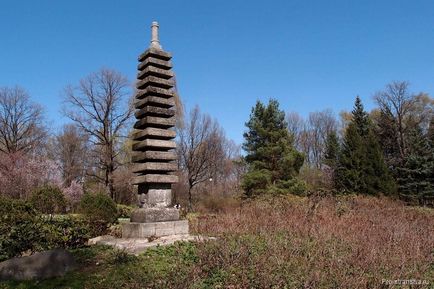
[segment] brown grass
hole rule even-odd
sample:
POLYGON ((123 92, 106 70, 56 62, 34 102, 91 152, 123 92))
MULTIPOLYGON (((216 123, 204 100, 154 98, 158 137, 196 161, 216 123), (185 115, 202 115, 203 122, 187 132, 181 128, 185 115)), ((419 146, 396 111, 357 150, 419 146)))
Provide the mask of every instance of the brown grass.
POLYGON ((218 284, 224 288, 407 288, 386 286, 382 280, 413 279, 424 280, 432 284, 416 288, 433 286, 434 276, 434 214, 432 209, 426 209, 407 207, 398 202, 383 198, 359 197, 336 198, 332 197, 314 197, 309 199, 283 198, 266 201, 255 201, 219 214, 201 215, 192 225, 194 231, 200 234, 218 237, 218 241, 198 244, 198 263, 190 278, 208 279, 214 285, 218 284))

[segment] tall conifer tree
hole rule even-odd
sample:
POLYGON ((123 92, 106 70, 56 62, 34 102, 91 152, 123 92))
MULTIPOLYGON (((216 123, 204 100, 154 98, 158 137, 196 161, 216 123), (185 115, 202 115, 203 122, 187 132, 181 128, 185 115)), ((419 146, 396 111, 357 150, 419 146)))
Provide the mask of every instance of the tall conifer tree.
POLYGON ((247 198, 264 193, 283 193, 287 192, 300 193, 303 187, 295 177, 303 163, 303 155, 294 148, 292 139, 287 129, 287 124, 285 120, 285 113, 279 109, 279 104, 277 100, 271 99, 267 106, 258 101, 252 110, 249 121, 246 123, 247 131, 244 135, 245 140, 243 147, 247 154, 245 158, 248 167, 248 171, 243 180, 243 185, 247 198))
POLYGON ((343 192, 350 192, 375 195, 381 193, 388 194, 394 191, 394 185, 387 168, 379 145, 372 131, 371 124, 368 115, 364 110, 361 100, 357 96, 352 114, 352 120, 349 124, 346 130, 341 151, 339 155, 337 168, 335 178, 337 188, 343 192))

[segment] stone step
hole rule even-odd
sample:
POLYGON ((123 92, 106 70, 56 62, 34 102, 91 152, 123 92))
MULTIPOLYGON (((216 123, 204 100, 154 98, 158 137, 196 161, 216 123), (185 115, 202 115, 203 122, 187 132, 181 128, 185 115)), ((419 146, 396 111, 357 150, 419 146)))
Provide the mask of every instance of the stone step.
POLYGON ((158 162, 146 162, 144 163, 139 163, 133 164, 132 169, 134 173, 138 173, 148 171, 163 171, 172 172, 177 170, 178 168, 176 163, 172 162, 168 163, 158 162))
POLYGON ((142 130, 134 130, 132 137, 133 140, 142 140, 146 138, 163 139, 172 139, 176 137, 176 133, 174 130, 162 129, 148 127, 142 130))
POLYGON ((136 162, 155 161, 173 161, 177 159, 177 156, 175 152, 169 151, 171 152, 157 151, 144 151, 146 152, 133 151, 132 154, 132 162, 136 162))
POLYGON ((161 50, 162 49, 149 48, 138 57, 139 62, 141 62, 145 59, 149 57, 152 57, 164 60, 169 60, 172 58, 171 53, 161 50))
POLYGON ((139 109, 145 106, 146 105, 152 105, 165 108, 170 108, 175 106, 175 102, 174 98, 165 98, 154 96, 147 96, 146 98, 140 99, 135 98, 134 100, 134 104, 135 108, 139 109))
POLYGON ((166 89, 158 87, 150 86, 147 87, 138 91, 136 95, 136 99, 141 99, 148 96, 154 96, 166 98, 176 97, 177 95, 176 91, 172 89, 166 89))
POLYGON ((122 223, 122 238, 139 238, 158 237, 184 234, 188 234, 189 228, 188 220, 180 220, 178 221, 157 222, 143 223, 134 222, 126 223, 122 223))
POLYGON ((169 128, 174 127, 176 123, 176 119, 175 117, 165 118, 149 116, 147 116, 139 120, 134 124, 134 128, 137 129, 141 129, 149 127, 162 128, 169 128))
POLYGON ((175 141, 169 140, 148 139, 146 139, 142 141, 137 141, 133 143, 132 148, 133 151, 142 151, 147 149, 167 149, 167 150, 176 148, 176 144, 175 141))
POLYGON ((171 109, 156 107, 148 105, 140 109, 135 111, 135 116, 138 120, 146 116, 155 116, 165 118, 173 117, 176 113, 174 109, 171 109))
POLYGON ((173 67, 172 62, 151 57, 148 57, 138 64, 138 70, 140 71, 146 68, 146 67, 151 66, 159 68, 168 70, 172 68, 173 67))
POLYGON ((170 184, 179 182, 178 181, 178 176, 176 175, 153 174, 152 174, 145 174, 147 175, 142 175, 134 177, 133 178, 133 185, 136 185, 144 183, 170 183, 170 184))
POLYGON ((143 89, 149 86, 159 87, 160 88, 169 89, 174 87, 175 83, 173 79, 165 79, 153 76, 147 76, 141 80, 136 83, 136 87, 139 89, 143 89))
POLYGON ((151 66, 147 66, 147 67, 138 73, 137 79, 143 79, 148 76, 153 76, 161 78, 168 79, 172 78, 174 75, 174 74, 171 70, 167 70, 151 66))

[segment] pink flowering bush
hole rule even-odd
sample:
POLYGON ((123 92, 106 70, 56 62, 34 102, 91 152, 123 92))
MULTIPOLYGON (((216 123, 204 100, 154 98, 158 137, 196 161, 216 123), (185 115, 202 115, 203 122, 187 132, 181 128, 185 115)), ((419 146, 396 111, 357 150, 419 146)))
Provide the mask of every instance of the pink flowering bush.
POLYGON ((62 178, 60 165, 54 161, 43 157, 36 156, 32 156, 22 153, 16 152, 18 153, 0 153, 0 195, 22 199, 28 199, 32 191, 36 188, 49 185, 53 186, 62 187, 62 178))
POLYGON ((69 187, 66 187, 62 189, 63 192, 65 196, 72 208, 76 208, 80 201, 84 193, 83 188, 81 184, 74 180, 75 181, 72 181, 69 187))

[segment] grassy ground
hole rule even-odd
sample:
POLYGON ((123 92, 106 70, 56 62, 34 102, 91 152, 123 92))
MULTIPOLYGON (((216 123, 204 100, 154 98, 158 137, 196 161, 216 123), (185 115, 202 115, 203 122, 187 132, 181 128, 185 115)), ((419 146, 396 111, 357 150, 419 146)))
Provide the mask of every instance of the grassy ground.
POLYGON ((249 203, 237 208, 233 207, 216 214, 201 213, 190 218, 192 232, 208 235, 217 236, 219 240, 196 244, 188 243, 179 243, 172 246, 152 249, 137 257, 105 247, 84 248, 73 252, 80 264, 80 269, 64 277, 33 283, 0 283, 0 288, 328 288, 410 288, 403 286, 391 286, 384 284, 383 280, 412 279, 423 280, 431 284, 411 288, 434 288, 434 212, 430 209, 405 207, 399 203, 384 199, 360 197, 341 198, 313 198, 309 199, 289 198, 249 203))

